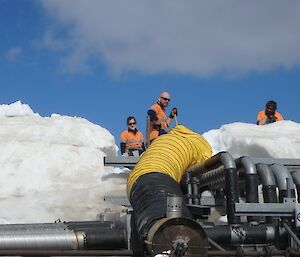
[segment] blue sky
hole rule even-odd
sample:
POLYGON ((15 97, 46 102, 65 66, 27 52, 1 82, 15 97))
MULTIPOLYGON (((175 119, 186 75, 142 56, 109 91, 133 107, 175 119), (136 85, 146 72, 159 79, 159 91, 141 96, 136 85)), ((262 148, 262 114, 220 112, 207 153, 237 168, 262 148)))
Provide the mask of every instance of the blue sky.
POLYGON ((146 111, 156 100, 161 91, 169 91, 172 99, 169 107, 178 107, 178 120, 199 133, 218 128, 223 124, 238 122, 256 123, 256 113, 262 109, 267 101, 272 99, 278 102, 279 110, 286 119, 299 122, 300 118, 299 84, 300 80, 300 32, 300 1, 294 1, 192 1, 144 1, 130 0, 126 1, 36 0, 0 0, 0 29, 1 33, 0 48, 0 103, 7 104, 20 100, 42 116, 48 116, 53 113, 82 117, 108 129, 118 139, 120 132, 126 128, 125 119, 130 115, 136 116, 140 130, 145 131, 146 111))

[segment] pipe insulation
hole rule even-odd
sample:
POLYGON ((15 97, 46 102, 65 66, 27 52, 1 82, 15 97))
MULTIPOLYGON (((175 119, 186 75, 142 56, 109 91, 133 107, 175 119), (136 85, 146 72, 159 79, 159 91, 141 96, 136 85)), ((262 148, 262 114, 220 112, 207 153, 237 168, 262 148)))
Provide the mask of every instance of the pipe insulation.
POLYGON ((0 249, 7 249, 5 250, 14 249, 34 249, 67 250, 84 249, 84 232, 77 232, 75 233, 67 228, 63 229, 61 224, 39 224, 37 225, 28 225, 28 228, 26 225, 16 226, 12 225, 12 227, 9 225, 0 226, 0 249))
POLYGON ((298 201, 299 204, 300 200, 300 172, 299 170, 297 171, 292 172, 292 176, 296 186, 298 201))
POLYGON ((293 179, 290 173, 288 172, 286 167, 281 164, 274 164, 270 166, 275 178, 276 184, 279 190, 279 201, 282 202, 284 198, 289 196, 294 198, 295 197, 295 193, 293 179), (287 184, 290 183, 291 183, 291 185, 287 184))
POLYGON ((276 191, 276 183, 274 175, 272 171, 269 166, 269 165, 261 163, 256 165, 260 181, 261 181, 262 185, 262 189, 264 201, 266 203, 277 203, 278 201, 278 199, 276 191))
POLYGON ((125 249, 127 243, 125 230, 119 229, 114 227, 108 226, 108 222, 103 224, 98 221, 92 222, 81 222, 61 223, 21 224, 12 224, 0 225, 0 250, 68 250, 109 249, 125 249))
POLYGON ((235 225, 221 226, 208 228, 204 228, 205 231, 208 237, 214 241, 223 245, 242 244, 261 244, 270 243, 275 240, 276 234, 275 226, 269 225, 261 224, 256 226, 244 225, 235 225))
MULTIPOLYGON (((249 157, 245 156, 243 156, 236 160, 236 162, 239 172, 239 176, 240 178, 243 174, 245 177, 245 181, 246 201, 248 203, 258 203, 258 177, 256 167, 254 163, 249 157), (241 169, 238 168, 241 167, 241 169)), ((259 221, 259 217, 254 217, 248 216, 247 219, 249 222, 252 221, 259 221)))

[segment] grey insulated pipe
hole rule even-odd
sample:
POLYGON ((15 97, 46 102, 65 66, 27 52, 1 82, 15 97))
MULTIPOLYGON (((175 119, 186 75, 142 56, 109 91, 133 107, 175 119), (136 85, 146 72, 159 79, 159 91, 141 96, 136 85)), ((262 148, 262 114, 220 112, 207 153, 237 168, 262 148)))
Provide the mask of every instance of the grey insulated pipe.
MULTIPOLYGON (((190 171, 199 178, 201 174, 206 173, 213 169, 214 169, 218 166, 222 165, 224 166, 225 180, 225 188, 227 207, 227 216, 229 224, 235 224, 240 223, 240 217, 235 216, 235 203, 239 202, 238 178, 236 165, 231 155, 227 152, 220 152, 204 162, 198 166, 196 165, 192 167, 187 171, 190 171)), ((220 176, 220 173, 215 174, 220 176)))
MULTIPOLYGON (((266 164, 261 163, 256 165, 258 174, 262 185, 263 198, 265 203, 277 203, 278 199, 276 189, 276 184, 274 175, 270 167, 266 164)), ((270 217, 266 217, 266 222, 269 223, 274 223, 276 222, 276 218, 270 217)))
MULTIPOLYGON (((242 172, 243 170, 245 174, 245 178, 246 198, 246 202, 249 203, 258 203, 258 179, 256 167, 254 163, 249 157, 243 156, 236 160, 237 168, 242 167, 242 172)), ((259 217, 250 217, 250 216, 246 218, 249 221, 259 221, 259 217)), ((240 172, 239 176, 243 175, 241 171, 240 172)))
POLYGON ((270 166, 272 170, 275 177, 276 184, 279 190, 279 202, 283 202, 283 198, 286 197, 295 197, 295 192, 294 188, 293 179, 291 175, 287 170, 286 167, 280 164, 274 164, 270 166))
POLYGON ((277 203, 278 201, 276 190, 276 183, 274 175, 272 171, 268 165, 260 163, 256 165, 258 174, 261 182, 262 183, 262 187, 264 202, 267 203, 277 203))
POLYGON ((204 228, 207 235, 212 240, 217 243, 221 243, 222 245, 243 244, 262 244, 274 242, 276 235, 276 226, 272 225, 261 224, 256 226, 244 225, 235 225, 219 226, 208 228, 204 228))
POLYGON ((54 223, 30 224, 14 224, 0 225, 0 234, 2 235, 0 238, 0 250, 58 250, 80 250, 101 249, 105 250, 126 249, 126 236, 125 231, 115 228, 109 226, 109 224, 98 222, 100 221, 93 221, 91 222, 54 223))
POLYGON ((300 202, 300 171, 294 171, 293 173, 292 171, 292 176, 295 184, 296 186, 297 192, 298 202, 300 202))

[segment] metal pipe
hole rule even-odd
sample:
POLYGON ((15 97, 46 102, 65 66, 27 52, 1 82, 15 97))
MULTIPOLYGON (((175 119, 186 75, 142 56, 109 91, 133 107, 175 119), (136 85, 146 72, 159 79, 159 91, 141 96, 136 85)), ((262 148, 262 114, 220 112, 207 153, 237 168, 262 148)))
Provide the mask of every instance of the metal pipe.
MULTIPOLYGON (((242 167, 241 171, 244 171, 245 175, 246 198, 246 202, 249 203, 258 203, 258 178, 255 164, 254 163, 249 157, 243 156, 236 160, 236 164, 238 168, 242 167)), ((254 217, 248 216, 247 219, 249 222, 252 221, 259 221, 259 217, 254 217)), ((240 177, 242 172, 239 173, 240 177)))
POLYGON ((298 237, 297 236, 288 225, 288 223, 287 225, 284 221, 282 224, 285 229, 286 229, 289 234, 293 239, 296 243, 299 248, 300 246, 300 241, 298 237))
POLYGON ((0 233, 0 249, 45 249, 68 250, 83 249, 84 245, 84 234, 83 232, 63 231, 34 231, 30 230, 18 231, 9 230, 7 231, 3 231, 3 233, 0 233))
POLYGON ((199 180, 199 188, 207 186, 212 187, 213 187, 214 184, 221 179, 222 179, 224 186, 225 177, 225 173, 224 166, 219 166, 221 167, 218 167, 209 171, 204 172, 206 173, 199 174, 196 176, 199 180))
POLYGON ((187 172, 186 175, 187 192, 187 194, 188 204, 192 204, 193 203, 192 194, 192 183, 191 176, 190 172, 187 172))
POLYGON ((293 173, 292 171, 292 176, 296 186, 297 191, 298 203, 300 202, 300 171, 294 171, 293 173))
POLYGON ((293 197, 295 197, 295 190, 293 189, 288 190, 288 186, 287 181, 293 181, 292 177, 291 175, 283 165, 279 164, 274 164, 270 166, 273 173, 275 177, 276 183, 279 189, 279 201, 282 202, 283 202, 283 198, 289 196, 287 195, 291 195, 293 197))
POLYGON ((257 169, 263 188, 262 187, 263 192, 264 202, 267 203, 277 203, 278 201, 278 199, 276 191, 276 183, 274 175, 272 171, 269 166, 270 165, 262 164, 257 164, 257 169))
POLYGON ((0 256, 134 256, 134 252, 130 250, 0 250, 0 256))
MULTIPOLYGON (((227 214, 227 219, 230 224, 240 223, 240 217, 235 216, 234 209, 235 203, 239 203, 238 177, 237 172, 236 165, 231 155, 227 152, 220 152, 199 165, 195 165, 187 170, 197 177, 200 176, 207 171, 211 170, 223 165, 224 166, 225 180, 225 186, 227 214)), ((219 176, 221 171, 218 171, 219 176)), ((212 179, 215 179, 214 175, 212 179)), ((201 178, 198 179, 201 180, 201 178)))
POLYGON ((208 228, 204 228, 205 232, 206 232, 207 236, 217 243, 221 243, 222 245, 243 244, 257 244, 274 242, 276 235, 275 226, 271 225, 261 224, 256 226, 242 225, 237 225, 219 226, 208 228))
POLYGON ((26 250, 41 250, 45 249, 50 250, 70 250, 93 249, 123 249, 127 247, 127 240, 125 230, 112 227, 110 227, 108 222, 103 223, 95 221, 91 222, 82 222, 58 223, 48 224, 50 223, 32 224, 12 224, 0 225, 0 249, 10 250, 16 250, 21 249, 26 250))
MULTIPOLYGON (((261 163, 256 165, 258 174, 262 184, 262 189, 264 201, 266 203, 277 203, 278 199, 276 189, 276 184, 274 175, 272 171, 269 166, 269 165, 261 163)), ((276 218, 270 217, 266 217, 266 222, 269 223, 274 223, 276 220, 276 218)))
POLYGON ((192 178, 192 182, 193 198, 193 202, 195 205, 199 205, 200 201, 200 199, 198 187, 198 179, 195 177, 192 178))

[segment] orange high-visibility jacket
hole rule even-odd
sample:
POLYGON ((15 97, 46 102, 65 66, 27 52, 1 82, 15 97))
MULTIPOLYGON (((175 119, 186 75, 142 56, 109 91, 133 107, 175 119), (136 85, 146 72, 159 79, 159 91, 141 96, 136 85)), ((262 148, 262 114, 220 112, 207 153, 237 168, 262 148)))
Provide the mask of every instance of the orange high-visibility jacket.
MULTIPOLYGON (((257 121, 260 121, 266 118, 267 117, 265 113, 265 110, 263 110, 259 112, 257 116, 257 121)), ((277 121, 279 121, 283 120, 283 117, 282 116, 279 112, 275 111, 275 116, 277 119, 277 121)))
POLYGON ((158 103, 156 103, 152 105, 150 109, 154 110, 161 124, 161 128, 163 129, 167 129, 169 125, 167 123, 167 117, 165 112, 158 103))
POLYGON ((126 151, 127 153, 129 149, 137 149, 142 148, 143 141, 144 141, 142 133, 139 131, 138 130, 135 134, 133 131, 128 130, 124 130, 121 134, 120 136, 121 142, 125 143, 126 145, 125 153, 126 151))

